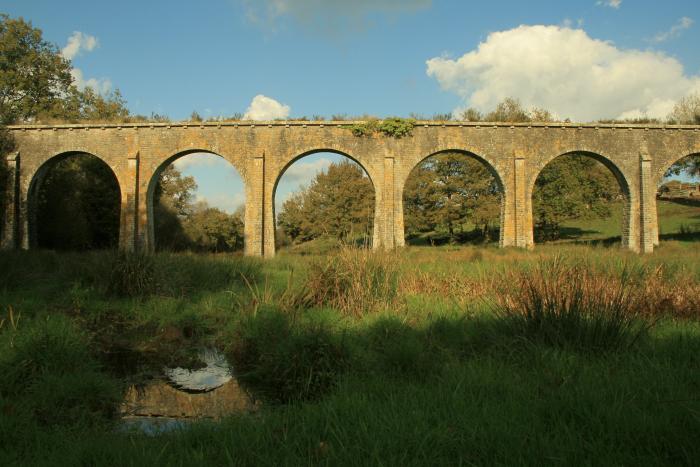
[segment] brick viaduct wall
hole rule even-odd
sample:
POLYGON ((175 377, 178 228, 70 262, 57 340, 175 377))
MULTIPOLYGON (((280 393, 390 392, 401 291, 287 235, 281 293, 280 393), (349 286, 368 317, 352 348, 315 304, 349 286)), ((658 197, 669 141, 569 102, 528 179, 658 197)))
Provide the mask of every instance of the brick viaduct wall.
POLYGON ((384 136, 358 137, 342 126, 352 122, 276 122, 94 124, 10 127, 17 144, 17 152, 7 157, 10 174, 9 199, 2 241, 4 248, 31 248, 35 243, 35 195, 44 175, 56 160, 77 152, 92 154, 111 166, 121 189, 120 247, 127 250, 153 248, 153 220, 152 197, 160 172, 179 156, 194 152, 212 152, 229 161, 241 174, 245 187, 245 254, 255 256, 273 256, 275 252, 274 231, 274 196, 277 183, 284 170, 297 159, 314 152, 329 151, 347 155, 363 166, 373 183, 375 190, 374 248, 393 248, 404 244, 403 187, 412 169, 425 158, 443 151, 463 151, 480 159, 498 179, 503 188, 500 245, 530 248, 533 244, 532 193, 536 178, 545 165, 558 156, 573 152, 584 152, 606 164, 618 179, 625 197, 622 237, 623 247, 639 252, 651 252, 658 241, 655 190, 667 168, 679 159, 700 152, 700 126, 589 125, 559 123, 533 124, 418 122, 411 136, 398 139, 384 136))

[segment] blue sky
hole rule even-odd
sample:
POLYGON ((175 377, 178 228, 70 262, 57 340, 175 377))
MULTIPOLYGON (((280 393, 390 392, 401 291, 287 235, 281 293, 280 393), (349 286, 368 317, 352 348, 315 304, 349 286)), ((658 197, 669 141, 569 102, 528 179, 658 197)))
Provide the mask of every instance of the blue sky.
MULTIPOLYGON (((240 111, 252 118, 276 118, 339 114, 380 116, 456 112, 470 106, 486 111, 505 96, 517 97, 527 106, 541 106, 576 121, 643 115, 664 117, 680 97, 700 90, 700 2, 694 0, 657 2, 645 0, 505 1, 484 2, 424 0, 213 0, 205 2, 124 0, 119 2, 24 0, 2 1, 0 11, 29 20, 72 58, 78 83, 104 91, 119 88, 133 113, 160 113, 177 120, 187 118, 194 109, 204 116, 229 116, 240 111)), ((201 198, 230 209, 234 203, 217 202, 242 191, 239 183, 220 176, 224 172, 212 162, 183 164, 183 170, 198 177, 201 198)), ((279 196, 308 179, 331 158, 317 154, 293 179, 280 185, 279 196)))

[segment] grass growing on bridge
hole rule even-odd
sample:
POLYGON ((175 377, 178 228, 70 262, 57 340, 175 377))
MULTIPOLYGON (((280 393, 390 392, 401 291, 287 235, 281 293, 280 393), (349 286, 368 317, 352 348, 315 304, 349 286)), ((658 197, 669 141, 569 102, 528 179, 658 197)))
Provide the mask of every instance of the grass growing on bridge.
POLYGON ((231 256, 158 255, 147 260, 110 253, 56 254, 49 252, 1 253, 0 335, 0 464, 288 465, 309 464, 537 464, 694 464, 700 456, 696 435, 700 430, 700 252, 695 242, 663 243, 653 256, 638 256, 607 247, 546 245, 533 252, 511 249, 464 247, 412 248, 389 255, 346 250, 330 256, 284 254, 269 262, 231 256), (242 378, 265 402, 259 415, 240 416, 157 437, 115 432, 112 415, 120 380, 140 378, 137 369, 182 363, 201 345, 218 345, 233 359, 242 378), (113 286, 133 276, 142 284, 136 289, 113 286))

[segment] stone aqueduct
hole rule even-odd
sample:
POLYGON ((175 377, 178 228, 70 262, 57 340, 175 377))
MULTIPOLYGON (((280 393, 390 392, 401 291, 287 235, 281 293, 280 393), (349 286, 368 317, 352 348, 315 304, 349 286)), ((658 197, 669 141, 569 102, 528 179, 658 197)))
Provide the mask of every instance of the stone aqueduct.
POLYGON ((9 198, 2 241, 4 248, 32 248, 35 244, 35 196, 42 179, 54 161, 74 153, 88 153, 103 160, 114 172, 121 191, 120 248, 127 250, 148 250, 154 247, 152 197, 160 172, 179 156, 195 152, 210 152, 225 158, 239 171, 245 183, 245 254, 271 257, 275 254, 274 227, 274 196, 277 183, 284 170, 298 158, 318 151, 331 151, 350 157, 365 169, 375 188, 374 248, 392 248, 404 245, 403 188, 410 171, 425 158, 444 151, 461 151, 480 159, 497 178, 503 189, 500 246, 532 247, 533 240, 532 192, 536 178, 545 165, 558 156, 573 152, 584 152, 605 164, 618 179, 625 199, 622 233, 622 247, 639 252, 651 252, 658 241, 655 190, 664 173, 673 163, 685 156, 700 153, 700 127, 549 123, 545 124, 465 123, 418 122, 411 136, 398 139, 385 136, 357 137, 343 126, 352 122, 276 122, 90 124, 41 126, 35 125, 9 127, 16 140, 16 152, 7 157, 10 174, 9 198))

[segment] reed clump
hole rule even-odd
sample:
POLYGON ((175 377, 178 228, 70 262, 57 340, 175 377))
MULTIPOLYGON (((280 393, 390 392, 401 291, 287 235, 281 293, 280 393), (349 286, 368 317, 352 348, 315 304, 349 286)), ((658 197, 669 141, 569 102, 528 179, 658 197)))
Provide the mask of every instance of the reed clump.
POLYGON ((324 259, 320 259, 310 264, 306 281, 304 302, 311 306, 325 306, 334 308, 346 315, 360 316, 365 313, 388 308, 397 299, 399 269, 395 259, 388 253, 346 247, 324 259))
POLYGON ((618 273, 608 273, 601 271, 582 261, 575 261, 558 256, 550 260, 545 260, 536 264, 531 268, 503 274, 493 306, 498 322, 508 330, 527 340, 562 347, 602 350, 628 347, 635 343, 651 326, 651 322, 644 319, 645 300, 648 296, 647 289, 643 286, 646 273, 642 268, 625 265, 618 273))

